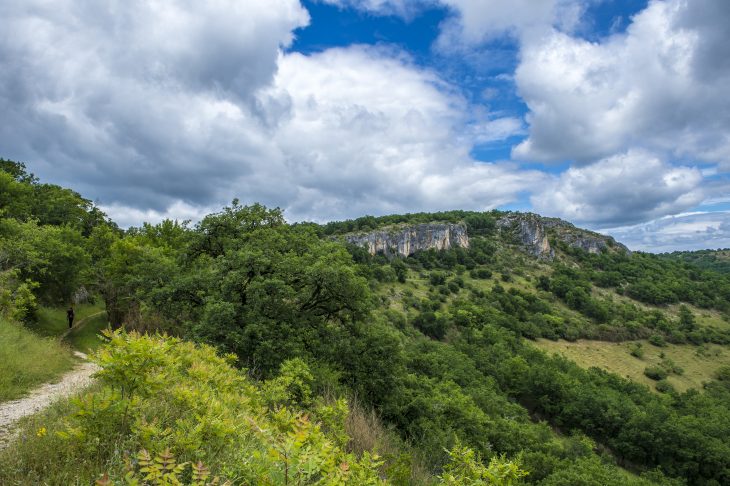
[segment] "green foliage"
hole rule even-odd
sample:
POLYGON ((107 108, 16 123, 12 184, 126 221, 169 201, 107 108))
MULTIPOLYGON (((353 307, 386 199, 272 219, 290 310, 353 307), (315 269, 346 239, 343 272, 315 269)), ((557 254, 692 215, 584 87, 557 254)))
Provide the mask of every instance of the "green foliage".
POLYGON ((446 281, 446 274, 443 272, 439 272, 435 271, 437 272, 432 272, 429 276, 429 281, 432 286, 436 286, 443 285, 446 281))
POLYGON ((644 374, 651 379, 656 380, 663 380, 667 377, 669 373, 664 367, 660 366, 656 366, 652 365, 653 366, 647 366, 644 371, 644 374))
POLYGON ((314 378, 305 362, 299 358, 295 358, 286 361, 281 364, 278 375, 274 378, 264 383, 262 390, 265 400, 270 407, 279 406, 288 406, 307 407, 311 405, 312 397, 312 392, 311 390, 314 378))
POLYGON ((407 267, 404 262, 400 259, 395 259, 391 260, 390 264, 394 271, 398 282, 402 283, 406 283, 407 271, 407 267))
POLYGON ((488 236, 493 234, 496 229, 496 219, 492 214, 486 213, 478 213, 465 216, 464 221, 467 226, 468 234, 471 236, 488 236))
POLYGON ((170 349, 174 341, 169 341, 156 338, 152 336, 144 336, 133 332, 129 334, 105 330, 102 335, 109 341, 108 345, 101 348, 94 356, 94 361, 102 368, 97 374, 99 379, 120 395, 122 400, 131 400, 137 395, 147 396, 156 393, 164 384, 161 373, 163 368, 170 365, 170 349))
POLYGON ((721 381, 726 382, 730 382, 730 366, 721 366, 716 372, 716 378, 721 381))
POLYGON ((730 273, 730 249, 726 248, 725 249, 711 250, 685 251, 679 251, 660 255, 661 258, 677 261, 686 262, 700 269, 707 270, 711 270, 722 273, 730 273))
POLYGON ((471 274, 472 278, 483 279, 490 279, 492 276, 492 272, 487 269, 482 268, 478 269, 472 270, 470 274, 471 274))
POLYGON ((527 476, 528 472, 520 469, 520 460, 509 461, 504 457, 493 457, 487 466, 483 465, 474 451, 457 443, 448 453, 451 461, 444 467, 444 473, 440 478, 443 484, 455 486, 479 486, 483 485, 510 486, 520 484, 521 478, 527 476))
POLYGON ((658 347, 662 347, 666 346, 666 342, 662 335, 656 334, 652 334, 648 339, 651 344, 658 347))
POLYGON ((72 295, 82 282, 81 278, 89 263, 88 256, 84 250, 83 237, 78 231, 68 226, 40 226, 36 221, 22 222, 12 219, 0 219, 0 268, 6 270, 15 269, 19 279, 38 283, 37 293, 45 302, 60 303, 69 302, 72 295))
POLYGON ((0 271, 0 317, 14 321, 27 322, 34 318, 37 308, 37 302, 32 290, 38 287, 37 283, 30 280, 21 281, 19 277, 19 272, 16 268, 10 270, 0 271))
POLYGON ((610 278, 612 286, 619 287, 630 297, 649 304, 660 305, 684 302, 703 308, 715 308, 725 312, 730 311, 730 274, 718 272, 713 268, 706 270, 681 261, 681 259, 643 253, 635 253, 631 255, 615 252, 596 254, 589 254, 585 252, 578 252, 573 255, 584 270, 589 271, 592 280, 607 284, 606 278, 610 278))
POLYGON ((494 216, 500 212, 483 213, 457 210, 435 213, 416 213, 400 215, 391 215, 378 217, 366 216, 351 220, 327 223, 318 230, 324 235, 334 235, 362 231, 368 231, 398 224, 413 224, 439 222, 447 222, 454 223, 465 222, 472 225, 471 229, 482 234, 489 234, 494 228, 495 221, 494 216))
POLYGON ((656 390, 662 393, 674 393, 675 391, 674 387, 665 379, 658 380, 655 386, 656 390))
MULTIPOLYGON (((346 452, 343 447, 348 441, 343 424, 348 408, 343 400, 330 404, 313 404, 309 411, 280 405, 268 407, 271 385, 259 388, 241 372, 231 367, 231 357, 220 357, 212 348, 170 338, 117 331, 108 335, 108 342, 93 359, 103 367, 99 373, 100 385, 72 402, 71 408, 60 421, 46 423, 49 432, 29 439, 35 448, 54 447, 44 462, 27 462, 22 468, 25 479, 33 482, 41 478, 50 483, 74 473, 79 456, 105 458, 108 484, 196 484, 189 479, 202 460, 212 470, 235 483, 250 484, 340 484, 373 485, 384 484, 377 473, 383 462, 375 453, 364 453, 358 457, 346 452), (159 451, 157 460, 145 452, 129 465, 116 453, 121 449, 159 451), (191 468, 190 461, 198 465, 191 468)), ((282 382, 273 385, 281 402, 292 404, 301 400, 306 383, 300 381, 311 375, 302 361, 284 363, 282 382)), ((99 478, 97 469, 93 477, 75 476, 82 482, 99 478)), ((12 484, 9 477, 0 472, 0 483, 12 484)))
POLYGON ((642 343, 632 343, 629 348, 630 352, 631 355, 637 358, 642 359, 644 356, 644 351, 642 343))
MULTIPOLYGON (((112 325, 142 331, 163 330, 212 345, 221 352, 234 353, 249 375, 231 367, 234 358, 221 358, 213 349, 159 336, 114 332, 96 359, 102 366, 99 388, 69 405, 64 425, 55 427, 53 436, 29 440, 19 448, 49 447, 52 467, 14 453, 13 471, 25 470, 30 482, 68 483, 73 465, 84 463, 82 482, 90 483, 106 470, 111 481, 123 481, 126 473, 118 451, 147 449, 188 464, 178 481, 189 482, 193 461, 201 461, 235 484, 378 484, 386 470, 404 484, 415 457, 392 454, 385 463, 372 452, 347 453, 346 401, 316 396, 324 390, 353 393, 404 440, 415 445, 419 459, 451 484, 490 484, 488 477, 548 484, 649 484, 652 478, 630 479, 606 457, 600 459, 593 449, 607 447, 621 461, 700 484, 728 483, 728 388, 723 373, 700 392, 676 394, 660 379, 663 396, 597 369, 585 371, 565 359, 545 356, 524 344, 521 338, 632 340, 651 338, 654 343, 729 343, 730 332, 705 326, 688 307, 679 307, 679 317, 631 303, 626 297, 655 305, 683 302, 729 312, 730 290, 728 276, 662 257, 611 251, 595 255, 563 247, 555 264, 533 262, 495 234, 497 213, 452 212, 364 218, 324 225, 285 223, 281 210, 234 204, 192 226, 169 221, 120 232, 94 208, 71 191, 41 184, 20 164, 0 161, 0 304, 5 314, 32 320, 34 301, 65 302, 79 285, 90 285, 103 297, 112 325), (438 220, 468 225, 470 248, 422 251, 405 259, 389 260, 320 236, 438 220), (523 467, 503 458, 519 456, 530 476, 514 477, 523 467), (556 437, 551 425, 574 436, 556 437), (66 471, 48 479, 47 470, 66 471), (501 283, 483 281, 501 274, 501 283), (259 387, 248 377, 266 379, 259 387), (485 467, 477 457, 492 459, 485 467)), ((683 370, 665 359, 657 369, 657 379, 683 370)), ((633 346, 631 353, 640 358, 644 349, 633 346)))
POLYGON ((28 173, 24 164, 8 160, 0 159, 0 213, 6 217, 25 222, 35 219, 39 225, 62 226, 67 226, 87 236, 95 226, 109 223, 103 213, 90 202, 72 190, 49 184, 41 184, 33 174, 28 173))
MULTIPOLYGON (((144 485, 155 486, 213 486, 221 484, 218 475, 208 481, 211 475, 209 470, 202 462, 192 463, 186 462, 178 464, 174 455, 168 449, 153 456, 143 448, 136 456, 135 461, 128 460, 126 466, 127 472, 124 477, 124 484, 131 486, 140 486, 144 485), (190 481, 184 481, 183 477, 190 475, 190 481)), ((110 479, 107 473, 102 478, 95 481, 95 486, 112 486, 116 484, 110 479)), ((220 486, 229 486, 231 482, 227 481, 220 486)))
POLYGON ((603 464, 597 457, 589 457, 578 460, 573 467, 562 469, 540 484, 550 486, 649 486, 655 483, 646 479, 630 478, 626 473, 622 472, 614 466, 603 464))

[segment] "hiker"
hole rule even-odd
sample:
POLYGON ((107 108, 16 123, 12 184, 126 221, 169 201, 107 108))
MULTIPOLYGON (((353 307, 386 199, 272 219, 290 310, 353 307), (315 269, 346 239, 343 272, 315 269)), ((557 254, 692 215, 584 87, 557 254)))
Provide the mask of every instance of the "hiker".
POLYGON ((69 308, 67 311, 67 316, 69 327, 69 329, 72 328, 73 323, 74 319, 74 312, 73 307, 69 307, 69 308))

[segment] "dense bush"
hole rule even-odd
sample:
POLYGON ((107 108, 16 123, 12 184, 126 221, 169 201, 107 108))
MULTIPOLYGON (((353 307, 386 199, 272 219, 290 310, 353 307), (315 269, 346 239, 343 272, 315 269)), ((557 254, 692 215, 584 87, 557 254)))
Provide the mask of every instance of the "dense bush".
POLYGON ((647 366, 644 371, 644 375, 648 377, 653 380, 663 380, 667 377, 669 373, 664 367, 660 366, 647 366))
MULTIPOLYGON (((177 484, 187 475, 212 477, 211 473, 234 484, 351 484, 360 486, 387 484, 382 478, 383 460, 370 450, 356 455, 346 451, 350 438, 344 430, 348 410, 346 401, 312 396, 312 374, 302 360, 284 362, 277 376, 259 386, 230 365, 235 357, 220 356, 211 348, 164 337, 118 332, 105 334, 109 341, 93 359, 102 367, 98 375, 101 384, 73 401, 63 416, 49 417, 44 426, 17 447, 0 452, 0 459, 5 465, 0 471, 0 481, 4 484, 38 483, 67 484, 72 477, 76 483, 121 484, 142 476, 151 484, 177 484), (132 461, 119 455, 120 449, 140 451, 132 461), (158 474, 167 474, 167 482, 156 480, 158 474)), ((452 459, 440 484, 463 484, 472 477, 485 478, 494 473, 494 485, 509 485, 525 474, 516 463, 503 458, 495 458, 485 468, 469 448, 458 446, 449 452, 452 459)))

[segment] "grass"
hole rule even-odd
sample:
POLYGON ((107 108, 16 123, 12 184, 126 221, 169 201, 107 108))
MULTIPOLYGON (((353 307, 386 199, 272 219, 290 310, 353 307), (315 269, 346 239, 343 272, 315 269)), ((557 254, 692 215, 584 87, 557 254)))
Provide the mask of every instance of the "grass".
POLYGON ((657 365, 662 361, 661 352, 684 370, 682 375, 670 374, 667 380, 680 392, 693 388, 701 391, 703 382, 712 380, 718 368, 724 365, 730 365, 730 349, 716 345, 706 345, 702 347, 691 345, 668 345, 662 348, 654 347, 646 341, 633 341, 642 343, 644 355, 641 359, 632 356, 629 351, 630 342, 619 343, 584 340, 573 342, 538 339, 534 344, 539 348, 550 353, 558 353, 586 368, 596 366, 636 382, 648 385, 650 389, 655 390, 655 382, 644 375, 644 369, 651 365, 657 365))
MULTIPOLYGON (((11 486, 23 486, 32 484, 89 485, 103 471, 111 470, 118 464, 123 464, 123 441, 116 453, 111 456, 97 450, 87 450, 79 447, 75 448, 69 441, 58 436, 57 433, 64 430, 64 420, 78 409, 70 398, 61 398, 46 409, 21 420, 18 429, 18 437, 10 447, 0 450, 0 484, 11 486)), ((99 385, 93 385, 90 390, 99 390, 99 385)))
POLYGON ((39 384, 50 381, 72 368, 75 362, 69 348, 61 344, 55 339, 39 336, 19 324, 0 319, 0 401, 12 400, 20 397, 39 384))
MULTIPOLYGON (((68 324, 66 318, 67 307, 57 307, 55 308, 43 307, 38 310, 37 321, 27 326, 42 336, 55 337, 59 337, 68 330, 68 324)), ((82 304, 74 306, 75 318, 75 324, 89 316, 100 312, 104 310, 104 306, 103 302, 98 302, 94 304, 82 304)))
POLYGON ((103 303, 79 305, 75 307, 76 323, 88 318, 87 322, 70 332, 66 338, 66 342, 61 342, 58 338, 68 331, 65 308, 39 308, 37 322, 24 325, 0 320, 0 401, 12 400, 21 397, 36 386, 53 380, 72 368, 76 361, 71 352, 72 348, 88 353, 99 346, 98 332, 107 326, 105 314, 98 314, 104 310, 103 303))
POLYGON ((86 320, 81 327, 75 328, 67 335, 66 340, 73 348, 83 352, 88 353, 96 350, 102 343, 98 336, 101 331, 109 326, 105 312, 97 315, 93 315, 86 320))

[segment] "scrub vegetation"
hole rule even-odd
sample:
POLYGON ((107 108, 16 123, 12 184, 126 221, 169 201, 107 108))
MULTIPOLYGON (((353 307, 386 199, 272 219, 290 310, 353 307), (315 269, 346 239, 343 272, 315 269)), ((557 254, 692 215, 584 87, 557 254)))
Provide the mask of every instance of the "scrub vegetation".
POLYGON ((323 225, 287 223, 281 210, 236 202, 194 224, 167 221, 122 231, 90 203, 71 191, 39 183, 21 164, 3 161, 0 182, 11 197, 0 200, 0 247, 4 314, 27 327, 47 328, 39 306, 67 305, 81 285, 102 304, 107 315, 67 337, 80 348, 93 349, 97 338, 87 334, 112 324, 94 358, 103 367, 97 387, 26 422, 18 445, 0 453, 2 484, 50 483, 151 484, 160 463, 183 484, 200 484, 201 471, 234 484, 372 484, 713 485, 730 483, 730 372, 726 366, 730 340, 730 275, 679 257, 626 252, 613 246, 592 254, 553 239, 554 260, 539 260, 524 252, 512 233, 497 228, 500 212, 452 212, 369 217, 323 225), (466 224, 470 247, 421 251, 405 258, 376 255, 343 242, 342 234, 438 220, 466 224), (52 206, 34 202, 40 194, 56 201, 52 206))

